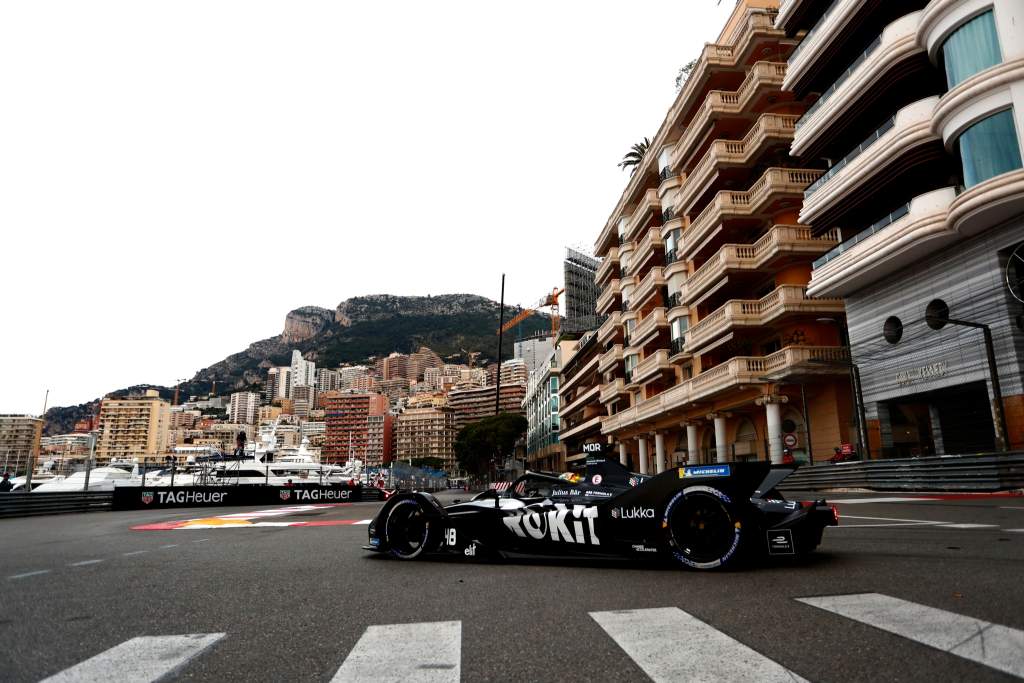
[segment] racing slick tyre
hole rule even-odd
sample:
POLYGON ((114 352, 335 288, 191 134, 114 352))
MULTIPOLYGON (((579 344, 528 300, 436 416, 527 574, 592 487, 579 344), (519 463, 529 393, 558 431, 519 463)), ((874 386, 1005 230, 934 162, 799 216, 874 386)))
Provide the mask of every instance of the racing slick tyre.
POLYGON ((705 486, 691 486, 675 494, 666 505, 662 525, 666 534, 665 543, 668 554, 684 566, 702 570, 718 569, 733 566, 740 560, 744 536, 742 518, 728 495, 714 488, 705 486))
POLYGON ((399 559, 412 560, 434 549, 438 542, 439 525, 430 520, 423 505, 418 499, 409 498, 396 503, 390 510, 384 524, 384 534, 389 554, 399 559))

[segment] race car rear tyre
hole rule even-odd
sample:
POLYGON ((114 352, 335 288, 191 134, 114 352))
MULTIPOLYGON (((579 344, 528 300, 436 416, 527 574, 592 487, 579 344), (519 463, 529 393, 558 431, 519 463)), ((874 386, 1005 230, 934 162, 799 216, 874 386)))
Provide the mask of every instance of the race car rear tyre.
POLYGON ((743 523, 736 507, 728 495, 714 488, 705 486, 692 486, 675 494, 666 505, 663 520, 668 554, 684 566, 704 570, 723 568, 734 565, 740 558, 744 537, 743 523))
POLYGON ((431 522, 423 505, 414 497, 397 502, 390 510, 384 524, 385 541, 390 555, 399 559, 408 560, 416 559, 426 552, 431 551, 437 544, 438 524, 431 522))

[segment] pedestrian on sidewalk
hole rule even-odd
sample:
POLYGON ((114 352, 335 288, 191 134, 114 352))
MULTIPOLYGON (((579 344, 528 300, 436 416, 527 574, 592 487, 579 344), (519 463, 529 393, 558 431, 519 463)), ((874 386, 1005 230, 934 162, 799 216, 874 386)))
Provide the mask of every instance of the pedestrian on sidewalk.
POLYGON ((13 487, 13 483, 11 482, 9 473, 5 472, 2 477, 2 481, 0 481, 0 493, 6 493, 11 491, 13 487))

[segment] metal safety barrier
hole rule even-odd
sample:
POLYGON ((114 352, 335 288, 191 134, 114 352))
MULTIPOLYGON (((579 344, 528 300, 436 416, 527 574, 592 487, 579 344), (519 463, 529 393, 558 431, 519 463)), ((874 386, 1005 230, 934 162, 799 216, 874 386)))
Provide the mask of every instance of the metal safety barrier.
POLYGON ((92 491, 94 492, 77 492, 27 493, 23 492, 11 493, 0 493, 0 518, 79 512, 110 511, 113 497, 112 492, 92 491))
POLYGON ((981 492, 1024 488, 1024 452, 1016 451, 1011 453, 939 456, 902 459, 859 461, 803 467, 787 478, 779 488, 783 490, 821 490, 845 488, 859 488, 882 491, 926 491, 981 492))

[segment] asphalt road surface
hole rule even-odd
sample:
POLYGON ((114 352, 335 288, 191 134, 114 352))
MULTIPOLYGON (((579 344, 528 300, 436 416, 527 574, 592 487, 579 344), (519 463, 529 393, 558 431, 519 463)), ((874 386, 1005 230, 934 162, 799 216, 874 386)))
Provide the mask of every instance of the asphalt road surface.
POLYGON ((890 494, 836 494, 842 517, 812 558, 797 564, 784 561, 742 571, 707 573, 619 562, 467 562, 446 559, 405 563, 365 553, 366 525, 381 504, 363 503, 253 514, 268 508, 165 510, 97 513, 0 520, 0 681, 165 679, 212 681, 238 680, 567 681, 641 680, 979 681, 1020 680, 1024 675, 1024 497, 921 500, 890 494))

